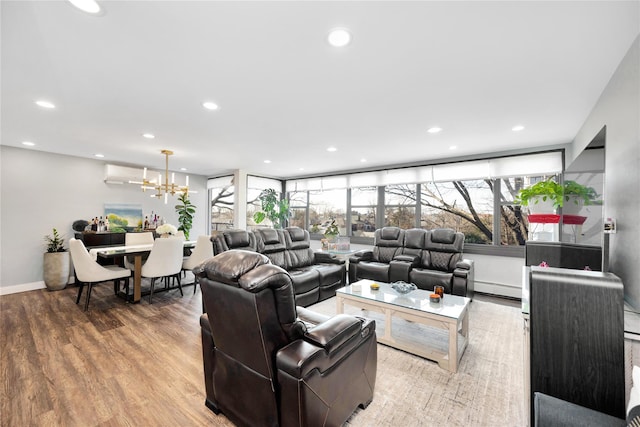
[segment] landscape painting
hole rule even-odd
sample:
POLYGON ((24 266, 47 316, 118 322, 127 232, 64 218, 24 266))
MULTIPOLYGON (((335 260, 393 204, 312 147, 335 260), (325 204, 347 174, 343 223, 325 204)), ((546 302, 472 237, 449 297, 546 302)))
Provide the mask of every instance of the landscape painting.
POLYGON ((143 213, 141 204, 108 203, 104 205, 104 210, 105 216, 109 221, 109 230, 114 232, 131 231, 136 228, 141 228, 142 226, 143 213))

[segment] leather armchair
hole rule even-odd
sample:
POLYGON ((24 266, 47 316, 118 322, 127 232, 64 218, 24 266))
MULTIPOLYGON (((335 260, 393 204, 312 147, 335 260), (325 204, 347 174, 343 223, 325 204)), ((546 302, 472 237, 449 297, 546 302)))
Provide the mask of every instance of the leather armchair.
POLYGON ((238 426, 341 426, 358 406, 366 408, 373 398, 377 361, 375 322, 354 316, 340 315, 329 318, 296 306, 290 274, 280 267, 273 265, 265 255, 243 250, 229 250, 214 257, 194 269, 201 285, 206 312, 200 319, 201 326, 206 397, 205 405, 217 414, 221 412, 238 426))

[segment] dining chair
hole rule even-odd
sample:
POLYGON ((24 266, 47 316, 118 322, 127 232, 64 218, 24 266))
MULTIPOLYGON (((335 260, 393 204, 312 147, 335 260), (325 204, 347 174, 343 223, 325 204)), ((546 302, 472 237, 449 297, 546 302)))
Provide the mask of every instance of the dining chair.
MULTIPOLYGON (((148 244, 151 245, 154 243, 154 237, 152 232, 142 232, 138 233, 125 233, 125 246, 140 245, 148 244)), ((135 269, 134 263, 133 256, 124 256, 124 266, 132 271, 135 269)), ((143 255, 143 263, 145 262, 145 258, 143 255)))
MULTIPOLYGON (((198 237, 195 248, 193 250, 192 254, 183 261, 182 268, 184 270, 192 271, 193 269, 204 261, 213 257, 213 245, 208 235, 203 235, 198 237)), ((195 294, 198 282, 197 276, 195 276, 194 283, 194 294, 195 294)))
POLYGON ((177 279, 178 285, 181 295, 183 295, 182 287, 180 281, 180 274, 182 269, 183 257, 183 240, 176 238, 159 238, 155 240, 147 261, 142 267, 140 276, 151 279, 151 286, 149 298, 149 302, 151 305, 156 280, 159 278, 166 278, 173 277, 177 279))
POLYGON ((74 238, 70 238, 69 244, 72 260, 75 271, 75 277, 79 287, 76 303, 78 305, 85 283, 88 287, 84 311, 87 311, 93 285, 99 283, 109 281, 114 281, 114 292, 119 288, 119 280, 124 278, 128 286, 128 282, 130 275, 130 270, 116 266, 103 266, 94 261, 88 252, 83 242, 74 238))

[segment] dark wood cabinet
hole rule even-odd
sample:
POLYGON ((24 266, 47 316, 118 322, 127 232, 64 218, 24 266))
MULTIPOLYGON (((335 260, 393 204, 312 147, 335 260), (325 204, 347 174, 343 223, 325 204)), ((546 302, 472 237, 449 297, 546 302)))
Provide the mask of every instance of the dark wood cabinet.
POLYGON ((529 368, 530 389, 528 393, 533 403, 533 392, 541 392, 589 408, 621 418, 625 418, 624 336, 623 285, 615 274, 567 269, 531 267, 529 274, 529 368))
POLYGON ((83 240, 85 247, 105 246, 114 245, 125 245, 125 233, 115 232, 83 232, 81 233, 76 233, 75 235, 76 239, 83 240))

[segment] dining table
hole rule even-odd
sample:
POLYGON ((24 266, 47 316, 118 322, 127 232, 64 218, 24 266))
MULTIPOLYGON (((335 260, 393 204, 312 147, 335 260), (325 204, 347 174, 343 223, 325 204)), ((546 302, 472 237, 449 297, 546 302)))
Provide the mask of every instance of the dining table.
MULTIPOLYGON (((142 279, 141 272, 143 255, 148 255, 152 251, 153 244, 141 244, 137 245, 117 246, 107 246, 95 247, 88 250, 90 254, 96 261, 98 258, 110 260, 131 256, 134 258, 134 267, 133 274, 134 280, 133 295, 126 295, 127 299, 132 303, 136 303, 140 302, 142 295, 142 279)), ((197 241, 184 241, 184 247, 190 249, 195 247, 197 241)))

